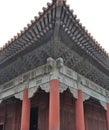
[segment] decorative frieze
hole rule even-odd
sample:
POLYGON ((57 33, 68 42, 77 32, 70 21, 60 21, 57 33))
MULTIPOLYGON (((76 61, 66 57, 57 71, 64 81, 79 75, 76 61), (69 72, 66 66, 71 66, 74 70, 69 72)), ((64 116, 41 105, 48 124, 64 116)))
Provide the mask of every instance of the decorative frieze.
POLYGON ((94 97, 94 98, 104 102, 106 102, 106 97, 103 95, 99 93, 98 93, 95 91, 89 88, 84 87, 86 86, 81 85, 81 90, 86 94, 92 97, 94 97))
POLYGON ((102 101, 99 101, 101 105, 102 105, 105 110, 107 110, 107 103, 102 101))
POLYGON ((33 96, 37 91, 39 87, 40 86, 36 86, 27 90, 30 92, 28 94, 29 98, 33 97, 33 96))
POLYGON ((16 98, 22 100, 23 98, 23 92, 24 91, 20 92, 14 95, 15 97, 16 98))
POLYGON ((74 97, 75 98, 77 99, 78 98, 77 89, 74 88, 70 86, 65 85, 64 83, 60 83, 60 93, 62 93, 66 90, 69 89, 72 94, 74 97))
POLYGON ((12 81, 9 82, 4 85, 3 85, 2 89, 6 89, 12 86, 13 86, 14 82, 12 81))
POLYGON ((78 76, 78 81, 81 85, 86 87, 87 88, 91 88, 89 89, 93 90, 98 93, 102 95, 106 96, 106 90, 100 86, 89 80, 83 76, 82 77, 79 73, 78 76))
POLYGON ((77 89, 77 81, 67 77, 64 75, 59 75, 60 82, 66 85, 67 86, 77 89))
POLYGON ((48 93, 50 90, 50 84, 48 83, 44 83, 46 84, 42 84, 40 87, 41 89, 48 93))
POLYGON ((91 96, 85 93, 83 93, 83 101, 88 100, 91 96))
POLYGON ((11 88, 21 84, 25 82, 27 82, 31 81, 31 80, 36 78, 49 72, 45 71, 48 69, 45 69, 49 66, 45 65, 40 67, 39 67, 33 70, 23 74, 12 80, 2 85, 0 85, 0 87, 1 91, 5 90, 11 87, 11 88))
POLYGON ((77 80, 77 73, 69 68, 65 66, 61 67, 63 68, 60 68, 59 72, 64 75, 65 75, 69 78, 76 80, 77 80))
POLYGON ((90 96, 95 98, 104 103, 109 101, 109 92, 100 86, 89 80, 83 76, 82 76, 64 65, 63 63, 63 59, 61 58, 56 59, 58 60, 51 59, 53 58, 48 58, 47 63, 48 64, 46 64, 28 72, 23 74, 7 83, 4 84, 0 86, 1 89, 0 94, 0 100, 10 97, 14 95, 17 98, 22 99, 22 92, 25 88, 25 87, 29 88, 29 98, 31 98, 38 89, 39 88, 40 88, 46 92, 49 92, 50 90, 50 86, 49 84, 50 80, 55 79, 59 79, 60 83, 60 94, 68 88, 75 98, 78 98, 77 94, 77 90, 79 89, 83 91, 83 99, 84 101, 89 99, 90 97, 90 96))

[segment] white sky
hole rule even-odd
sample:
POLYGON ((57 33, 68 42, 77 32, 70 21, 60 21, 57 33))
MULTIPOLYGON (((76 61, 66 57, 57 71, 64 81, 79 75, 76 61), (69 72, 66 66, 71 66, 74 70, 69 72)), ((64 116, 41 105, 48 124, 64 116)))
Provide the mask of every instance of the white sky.
MULTIPOLYGON (((49 2, 51 2, 51 0, 0 0, 0 47, 1 47, 9 40, 27 25, 27 23, 30 23, 30 20, 34 19, 34 16, 37 16, 38 11, 42 11, 42 6, 46 7, 46 3, 49 2)), ((80 21, 92 35, 101 45, 109 54, 109 40, 108 36, 109 28, 109 0, 67 0, 67 2, 70 6, 70 8, 74 10, 74 14, 76 14, 78 19, 80 19, 80 21)))

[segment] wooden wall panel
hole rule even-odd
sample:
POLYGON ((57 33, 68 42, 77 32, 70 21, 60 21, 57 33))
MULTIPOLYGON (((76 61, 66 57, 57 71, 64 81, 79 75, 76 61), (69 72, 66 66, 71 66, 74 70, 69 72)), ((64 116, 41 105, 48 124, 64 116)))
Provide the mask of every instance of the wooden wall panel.
POLYGON ((61 109, 61 130, 76 130, 75 127, 75 113, 70 109, 72 108, 67 108, 65 107, 61 109))
POLYGON ((5 124, 5 130, 10 129, 8 130, 13 130, 14 128, 15 123, 14 125, 15 115, 15 105, 10 103, 11 104, 6 104, 6 111, 5 124))
POLYGON ((20 103, 10 102, 7 101, 0 104, 0 124, 3 124, 4 126, 4 130, 21 130, 19 129, 20 127, 20 122, 19 124, 20 118, 21 104, 20 103), (19 118, 19 122, 18 120, 19 118))
POLYGON ((21 120, 21 113, 22 107, 22 103, 20 102, 21 103, 17 103, 15 107, 15 122, 14 120, 15 124, 15 130, 20 130, 21 120))
POLYGON ((76 128, 75 121, 76 123, 75 116, 75 100, 70 92, 66 91, 62 94, 61 95, 61 115, 60 113, 61 117, 61 123, 60 124, 61 130, 76 130, 76 128))
POLYGON ((0 105, 0 124, 4 124, 5 120, 5 117, 4 119, 5 116, 6 111, 5 113, 6 110, 5 109, 5 105, 0 105))
POLYGON ((37 107, 38 109, 38 129, 41 130, 48 130, 49 118, 49 94, 44 92, 45 91, 39 90, 41 91, 37 92, 31 100, 31 107, 37 107))
POLYGON ((9 117, 6 117, 5 130, 10 129, 8 130, 13 130, 13 124, 14 126, 13 117, 11 116, 7 116, 9 117))
POLYGON ((48 121, 49 123, 48 118, 48 107, 43 107, 41 108, 40 106, 39 111, 39 118, 38 122, 39 130, 48 130, 48 121))
POLYGON ((87 103, 84 105, 85 109, 85 122, 87 127, 86 130, 107 130, 106 119, 106 112, 100 104, 96 103, 87 103))

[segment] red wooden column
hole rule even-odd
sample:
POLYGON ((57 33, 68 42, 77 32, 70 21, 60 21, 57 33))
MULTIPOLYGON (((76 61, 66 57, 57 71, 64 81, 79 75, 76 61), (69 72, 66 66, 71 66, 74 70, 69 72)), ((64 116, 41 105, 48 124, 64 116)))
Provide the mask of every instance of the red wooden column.
POLYGON ((107 109, 106 113, 107 125, 107 130, 109 130, 109 103, 107 103, 107 109))
POLYGON ((83 97, 82 90, 78 90, 78 99, 76 101, 76 130, 85 130, 85 126, 84 115, 83 102, 83 97))
POLYGON ((50 81, 50 92, 49 107, 49 130, 60 130, 60 99, 59 88, 60 84, 59 86, 59 80, 55 79, 54 79, 50 81))
POLYGON ((23 93, 23 98, 22 105, 22 109, 21 122, 21 130, 29 130, 30 124, 30 99, 28 97, 28 88, 26 88, 23 93))

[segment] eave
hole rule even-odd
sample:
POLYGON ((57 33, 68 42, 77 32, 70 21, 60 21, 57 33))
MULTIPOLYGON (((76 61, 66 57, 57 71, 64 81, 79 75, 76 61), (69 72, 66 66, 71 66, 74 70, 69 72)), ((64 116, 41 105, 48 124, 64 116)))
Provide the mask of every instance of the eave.
POLYGON ((32 19, 31 24, 27 24, 27 27, 24 27, 24 28, 21 32, 16 35, 18 36, 13 36, 15 37, 10 40, 12 41, 10 41, 3 46, 3 48, 1 48, 0 53, 0 65, 7 61, 13 57, 20 53, 26 49, 31 46, 36 42, 40 41, 49 31, 53 29, 55 17, 55 8, 56 6, 52 4, 47 3, 48 7, 49 8, 43 8, 43 13, 39 12, 39 17, 35 17, 35 18, 34 22, 32 19))
POLYGON ((48 5, 47 9, 43 8, 43 13, 39 13, 39 17, 35 17, 35 20, 30 22, 32 23, 27 25, 29 26, 22 31, 3 47, 0 52, 0 67, 9 62, 9 61, 13 62, 12 61, 11 59, 17 57, 17 55, 19 55, 24 52, 26 53, 26 50, 29 48, 34 47, 34 43, 36 48, 40 43, 40 42, 46 35, 46 34, 50 33, 50 31, 54 32, 54 36, 55 35, 55 31, 57 31, 57 19, 60 24, 58 24, 58 29, 63 31, 68 38, 72 41, 72 44, 74 44, 79 48, 89 57, 91 57, 92 60, 95 64, 96 68, 100 65, 99 70, 107 75, 107 79, 106 79, 108 82, 109 72, 109 57, 107 53, 101 47, 93 38, 88 32, 82 25, 73 13, 69 8, 65 1, 59 5, 57 5, 57 3, 48 4, 48 5), (60 9, 60 12, 57 16, 57 14, 60 9))

